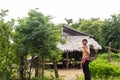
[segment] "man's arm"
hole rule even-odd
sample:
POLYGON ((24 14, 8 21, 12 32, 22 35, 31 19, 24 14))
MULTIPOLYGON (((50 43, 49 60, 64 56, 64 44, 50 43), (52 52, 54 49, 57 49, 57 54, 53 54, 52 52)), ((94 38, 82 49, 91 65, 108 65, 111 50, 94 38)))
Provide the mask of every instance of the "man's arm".
POLYGON ((83 47, 84 51, 88 54, 90 55, 90 52, 88 47, 83 47))

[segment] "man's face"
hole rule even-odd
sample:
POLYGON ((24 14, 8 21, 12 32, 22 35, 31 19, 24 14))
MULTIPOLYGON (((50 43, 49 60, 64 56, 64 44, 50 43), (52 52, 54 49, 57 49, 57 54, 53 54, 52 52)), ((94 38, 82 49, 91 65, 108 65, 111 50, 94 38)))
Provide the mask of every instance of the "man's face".
POLYGON ((87 41, 82 41, 82 43, 85 47, 87 45, 87 41))

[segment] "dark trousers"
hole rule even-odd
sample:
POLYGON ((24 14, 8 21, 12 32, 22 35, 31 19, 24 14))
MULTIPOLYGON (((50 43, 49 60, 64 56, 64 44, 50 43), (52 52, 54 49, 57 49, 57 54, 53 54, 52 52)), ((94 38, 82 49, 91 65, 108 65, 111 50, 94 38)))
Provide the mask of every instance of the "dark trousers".
POLYGON ((91 80, 90 75, 89 65, 89 61, 87 60, 86 59, 85 63, 82 64, 83 71, 85 78, 85 80, 91 80))

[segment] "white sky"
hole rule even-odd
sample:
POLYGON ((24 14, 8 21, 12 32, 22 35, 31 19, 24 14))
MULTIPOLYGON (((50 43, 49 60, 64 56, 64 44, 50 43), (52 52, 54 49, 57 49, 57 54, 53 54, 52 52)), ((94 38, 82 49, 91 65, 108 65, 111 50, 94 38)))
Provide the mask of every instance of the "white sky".
POLYGON ((68 19, 72 18, 74 22, 75 21, 76 21, 80 18, 90 19, 92 17, 96 18, 100 18, 102 19, 110 17, 111 14, 116 14, 120 13, 120 0, 0 0, 0 9, 8 9, 9 11, 7 19, 13 18, 16 19, 19 17, 24 17, 26 16, 28 11, 31 9, 39 8, 39 11, 46 15, 50 15, 54 17, 52 21, 55 23, 61 23, 65 22, 64 18, 68 18, 68 19))

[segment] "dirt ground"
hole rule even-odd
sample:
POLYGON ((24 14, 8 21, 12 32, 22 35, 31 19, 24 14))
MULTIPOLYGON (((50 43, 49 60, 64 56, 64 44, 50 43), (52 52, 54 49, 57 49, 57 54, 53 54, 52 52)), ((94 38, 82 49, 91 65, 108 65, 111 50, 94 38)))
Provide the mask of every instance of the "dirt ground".
MULTIPOLYGON (((62 80, 76 80, 76 77, 79 76, 83 75, 83 73, 82 69, 59 69, 58 72, 61 79, 62 77, 62 80)), ((53 76, 54 75, 54 71, 52 70, 45 70, 45 75, 49 76, 53 76)), ((32 71, 34 75, 34 70, 32 70, 32 71)))
POLYGON ((64 80, 76 80, 76 76, 79 75, 83 75, 83 73, 82 69, 59 69, 59 74, 63 79, 64 80))
MULTIPOLYGON (((82 69, 59 69, 58 72, 61 79, 62 77, 62 80, 76 80, 76 77, 79 76, 83 75, 83 73, 82 69)), ((52 70, 45 70, 46 75, 50 76, 54 75, 54 71, 52 70)))

